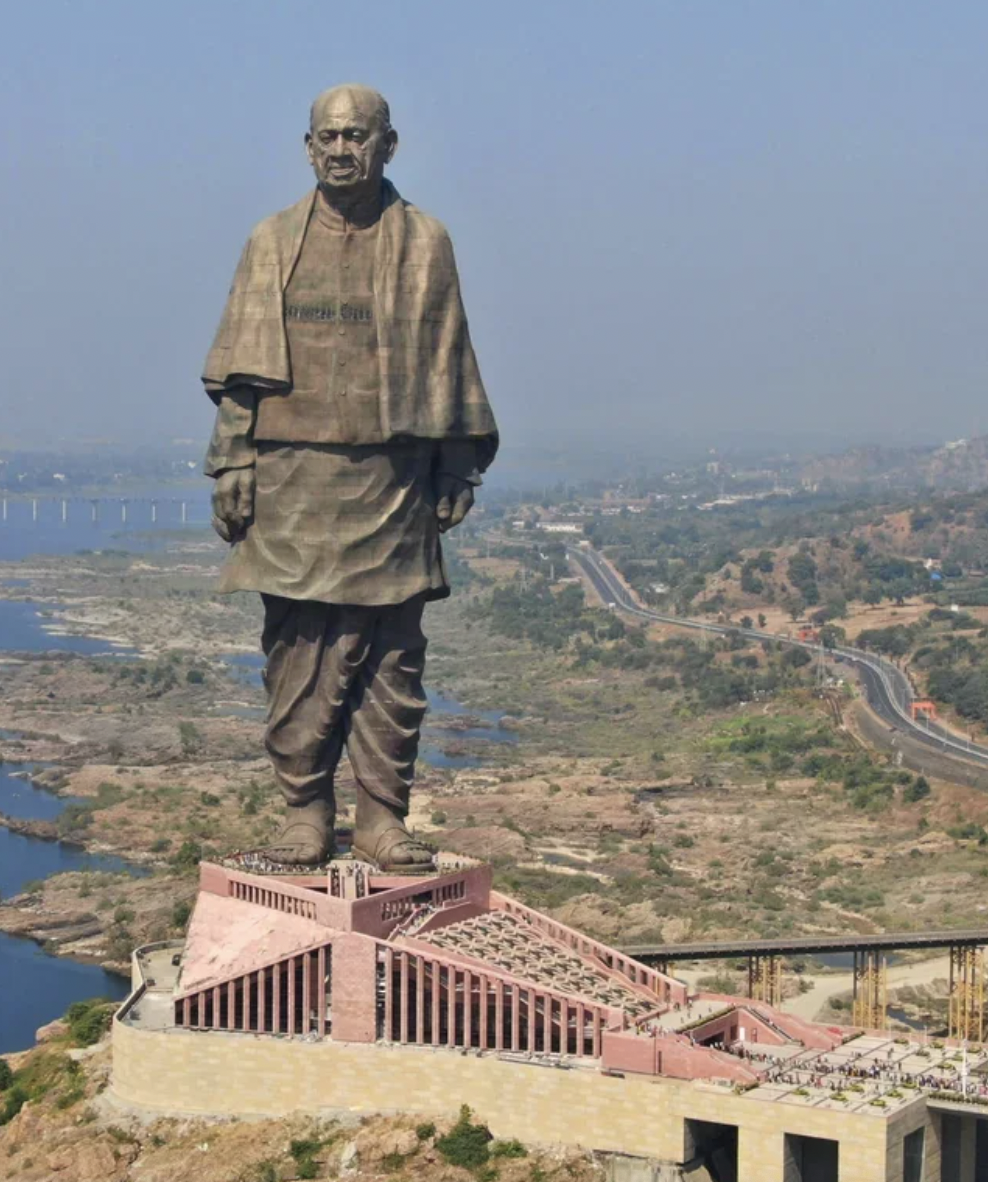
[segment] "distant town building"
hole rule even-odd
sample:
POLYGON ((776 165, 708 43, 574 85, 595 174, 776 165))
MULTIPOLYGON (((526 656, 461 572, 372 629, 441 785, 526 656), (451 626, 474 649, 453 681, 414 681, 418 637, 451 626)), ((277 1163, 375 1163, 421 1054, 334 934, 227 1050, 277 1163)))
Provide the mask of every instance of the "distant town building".
POLYGON ((537 523, 536 528, 548 533, 567 534, 577 534, 582 533, 583 527, 581 523, 567 522, 549 522, 541 521, 537 523))

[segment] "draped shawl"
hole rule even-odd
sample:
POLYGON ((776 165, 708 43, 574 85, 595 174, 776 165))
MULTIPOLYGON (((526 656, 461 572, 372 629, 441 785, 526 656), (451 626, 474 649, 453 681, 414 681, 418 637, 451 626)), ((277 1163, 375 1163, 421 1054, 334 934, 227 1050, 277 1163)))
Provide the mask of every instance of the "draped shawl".
MULTIPOLYGON (((451 243, 444 226, 403 200, 389 181, 384 181, 383 205, 374 266, 374 297, 380 367, 380 411, 383 439, 476 440, 480 470, 488 467, 498 447, 498 436, 469 335, 451 243)), ((292 388, 292 368, 284 315, 284 294, 300 254, 317 193, 314 189, 303 200, 257 224, 242 253, 222 318, 204 367, 203 383, 217 405, 224 391, 244 384, 283 394, 292 388)))

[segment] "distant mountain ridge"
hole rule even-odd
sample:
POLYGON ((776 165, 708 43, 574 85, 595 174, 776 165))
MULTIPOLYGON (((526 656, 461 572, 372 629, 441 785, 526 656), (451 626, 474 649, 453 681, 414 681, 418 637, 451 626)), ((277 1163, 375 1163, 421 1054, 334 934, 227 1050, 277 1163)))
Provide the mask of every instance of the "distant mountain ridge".
POLYGON ((939 491, 973 491, 988 486, 988 435, 952 441, 937 446, 933 445, 896 448, 873 446, 853 448, 838 454, 810 458, 797 466, 797 475, 804 487, 820 489, 885 486, 930 488, 939 491))

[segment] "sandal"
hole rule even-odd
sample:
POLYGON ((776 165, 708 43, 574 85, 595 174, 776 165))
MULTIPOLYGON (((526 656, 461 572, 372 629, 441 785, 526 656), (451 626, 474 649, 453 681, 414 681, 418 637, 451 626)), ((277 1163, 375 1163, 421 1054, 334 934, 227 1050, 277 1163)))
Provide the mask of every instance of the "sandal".
POLYGON ((307 867, 321 866, 335 855, 335 811, 329 801, 317 800, 301 806, 288 806, 284 828, 273 841, 254 852, 262 858, 279 865, 307 867))
POLYGON ((274 842, 256 851, 272 861, 289 865, 312 866, 320 865, 332 859, 335 853, 334 844, 330 835, 328 843, 326 834, 314 823, 303 821, 289 823, 274 842), (304 840, 294 841, 288 840, 294 831, 305 831, 313 836, 304 840))
POLYGON ((433 873, 436 869, 434 849, 419 839, 414 837, 401 825, 392 825, 380 831, 377 835, 372 851, 359 843, 355 838, 351 852, 353 857, 370 864, 385 873, 406 873, 412 875, 419 873, 433 873), (404 845, 427 852, 429 856, 429 861, 392 861, 392 855, 404 845))

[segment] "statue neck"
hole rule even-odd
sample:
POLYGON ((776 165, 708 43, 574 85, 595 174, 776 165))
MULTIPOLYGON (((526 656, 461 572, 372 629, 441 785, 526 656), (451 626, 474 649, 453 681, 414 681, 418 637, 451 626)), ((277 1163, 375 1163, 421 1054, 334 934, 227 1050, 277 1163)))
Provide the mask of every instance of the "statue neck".
POLYGON ((370 227, 380 218, 383 204, 383 192, 379 185, 373 191, 342 194, 325 186, 319 185, 317 199, 324 212, 358 228, 370 227))

